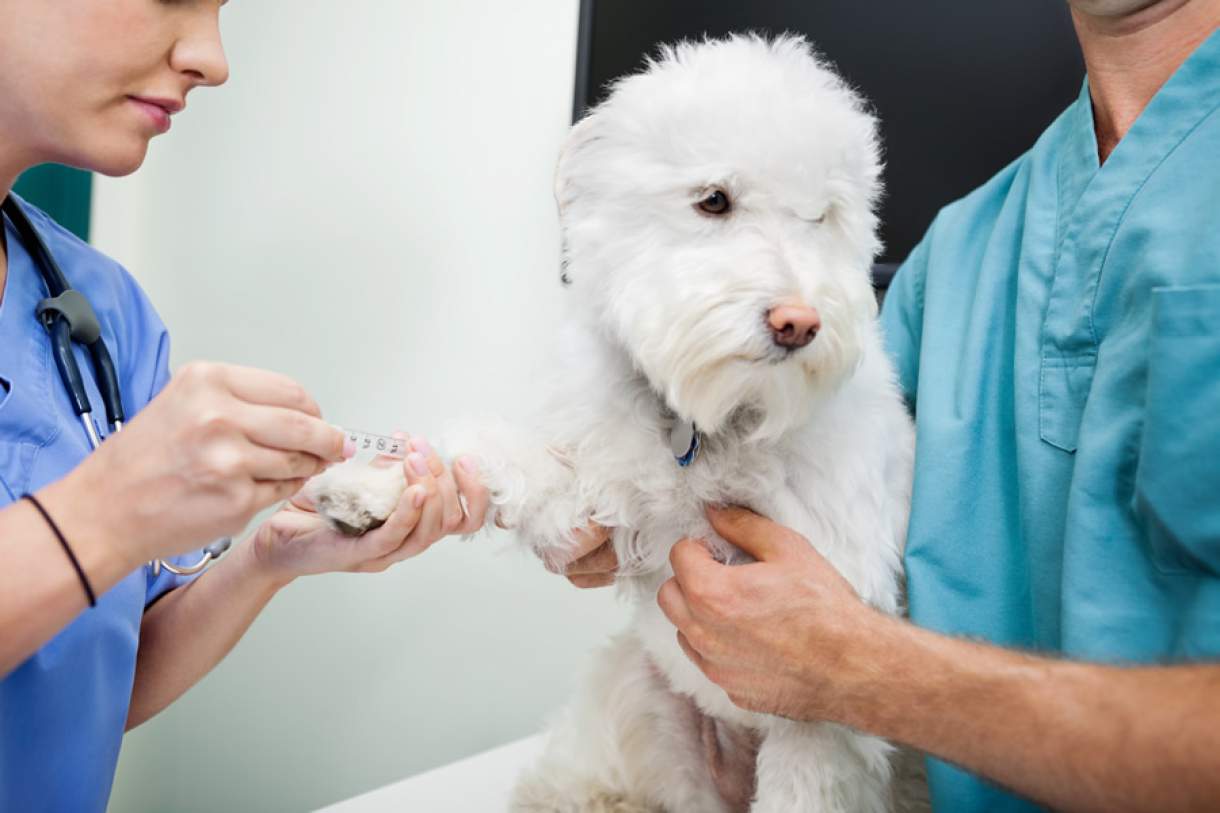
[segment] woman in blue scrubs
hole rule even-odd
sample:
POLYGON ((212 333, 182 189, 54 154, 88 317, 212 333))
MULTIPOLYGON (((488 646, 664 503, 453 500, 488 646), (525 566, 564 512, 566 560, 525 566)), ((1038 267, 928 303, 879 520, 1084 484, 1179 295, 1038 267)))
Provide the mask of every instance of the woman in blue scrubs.
MULTIPOLYGON (((353 454, 298 383, 272 373, 218 364, 191 364, 169 378, 167 331, 130 275, 24 202, 18 201, 73 285, 92 302, 115 362, 130 423, 93 453, 51 359, 49 336, 35 317, 35 305, 48 295, 29 253, 6 218, 0 237, 0 536, 0 811, 104 811, 123 733, 155 715, 193 685, 225 655, 276 592, 299 576, 335 571, 376 572, 422 551, 446 534, 480 527, 487 498, 469 461, 448 470, 424 441, 416 440, 405 466, 410 487, 386 525, 356 540, 335 535, 306 505, 289 503, 212 570, 193 580, 146 567, 151 559, 197 562, 199 548, 217 538, 240 532, 257 512, 294 495, 305 479, 353 454)), ((7 193, 22 170, 44 162, 64 163, 111 175, 126 175, 140 167, 151 139, 166 131, 194 88, 221 85, 229 74, 218 31, 221 0, 3 0, 0 4, 0 193, 7 193)))

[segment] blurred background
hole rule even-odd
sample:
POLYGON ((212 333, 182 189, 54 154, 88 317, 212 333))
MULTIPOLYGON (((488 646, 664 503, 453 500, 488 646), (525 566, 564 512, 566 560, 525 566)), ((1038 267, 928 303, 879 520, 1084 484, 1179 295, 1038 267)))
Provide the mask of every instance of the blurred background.
MULTIPOLYGON (((17 189, 127 266, 144 286, 174 336, 173 365, 209 358, 279 370, 301 380, 335 423, 385 434, 397 428, 434 438, 450 416, 488 413, 519 416, 529 409, 565 295, 558 279, 558 238, 551 187, 554 162, 571 120, 603 96, 606 82, 634 68, 659 41, 747 29, 804 31, 866 96, 881 117, 888 163, 880 282, 902 261, 937 211, 1015 159, 1079 92, 1082 70, 1064 0, 751 0, 525 0, 513 4, 474 0, 262 0, 228 4, 222 21, 233 77, 224 89, 197 91, 169 137, 155 142, 144 169, 128 179, 109 179, 49 166, 26 173, 17 189)), ((305 810, 331 803, 535 732, 572 691, 590 654, 627 616, 610 591, 578 592, 498 534, 473 543, 448 542, 379 576, 333 575, 302 580, 279 595, 225 662, 173 707, 126 738, 111 811, 305 810)))

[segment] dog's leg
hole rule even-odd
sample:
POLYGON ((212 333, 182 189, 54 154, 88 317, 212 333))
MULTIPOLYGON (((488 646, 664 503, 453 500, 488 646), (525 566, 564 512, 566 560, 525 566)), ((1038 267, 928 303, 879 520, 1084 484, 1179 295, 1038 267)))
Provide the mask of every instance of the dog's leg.
POLYGON ((775 719, 770 725, 759 752, 757 767, 757 793, 750 813, 788 813, 796 810, 823 813, 888 813, 892 807, 890 785, 892 771, 890 761, 892 747, 878 738, 862 735, 836 725, 825 723, 802 723, 775 719))
MULTIPOLYGON (((487 519, 513 529, 544 557, 562 560, 562 548, 570 539, 572 530, 587 523, 592 510, 580 500, 573 471, 558 450, 547 446, 541 438, 502 422, 489 422, 448 432, 445 447, 473 455, 480 463, 482 480, 491 493, 491 508, 487 519)), ((319 513, 340 531, 350 535, 362 534, 383 524, 396 505, 407 484, 400 464, 379 467, 354 461, 329 469, 306 484, 305 494, 319 513)))
POLYGON ((460 456, 469 454, 478 462, 482 481, 490 493, 491 503, 487 521, 511 530, 546 560, 555 564, 566 563, 566 550, 572 542, 572 533, 589 522, 593 514, 592 495, 582 494, 574 465, 564 449, 548 442, 544 436, 500 421, 489 421, 448 429, 444 445, 460 456))
POLYGON ((652 666, 639 640, 629 633, 616 639, 596 657, 591 674, 572 702, 550 728, 543 757, 522 776, 514 792, 512 810, 516 813, 612 813, 728 813, 709 776, 705 752, 687 698, 674 694, 657 669, 652 666))

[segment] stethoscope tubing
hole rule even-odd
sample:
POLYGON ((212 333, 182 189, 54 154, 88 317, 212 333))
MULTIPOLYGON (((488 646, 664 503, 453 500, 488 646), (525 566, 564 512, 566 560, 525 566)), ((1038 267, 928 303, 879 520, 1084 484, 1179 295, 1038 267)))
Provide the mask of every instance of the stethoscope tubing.
MULTIPOLYGON (((73 347, 76 340, 88 349, 98 391, 101 395, 111 435, 122 430, 125 418, 117 372, 93 310, 83 296, 72 289, 54 257, 38 232, 11 194, 0 205, 0 211, 9 218, 50 293, 50 298, 39 304, 38 318, 48 331, 58 372, 86 435, 91 451, 96 451, 103 443, 93 419, 91 403, 73 347), (78 317, 80 324, 73 325, 64 308, 57 306, 57 300, 64 300, 65 309, 78 317)), ((157 559, 147 563, 155 578, 163 569, 176 575, 193 575, 202 571, 226 552, 232 544, 231 538, 224 538, 206 547, 198 562, 188 567, 177 566, 163 559, 157 559)))

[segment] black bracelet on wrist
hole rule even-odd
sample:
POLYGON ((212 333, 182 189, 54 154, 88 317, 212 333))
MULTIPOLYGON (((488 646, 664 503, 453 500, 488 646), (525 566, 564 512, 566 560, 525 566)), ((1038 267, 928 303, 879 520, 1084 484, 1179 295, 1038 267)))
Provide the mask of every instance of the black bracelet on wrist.
POLYGON ((97 602, 94 591, 77 557, 61 531, 44 507, 33 495, 26 493, 20 498, 29 502, 37 509, 60 543, 77 574, 87 598, 90 607, 96 607, 97 602))

